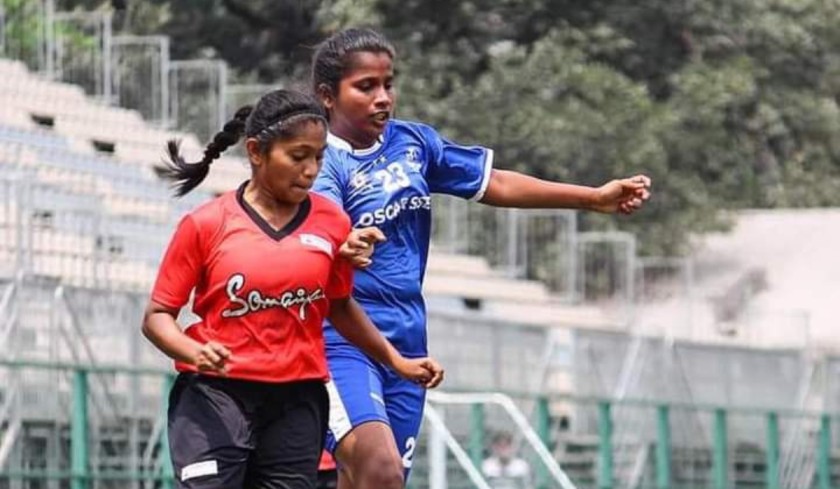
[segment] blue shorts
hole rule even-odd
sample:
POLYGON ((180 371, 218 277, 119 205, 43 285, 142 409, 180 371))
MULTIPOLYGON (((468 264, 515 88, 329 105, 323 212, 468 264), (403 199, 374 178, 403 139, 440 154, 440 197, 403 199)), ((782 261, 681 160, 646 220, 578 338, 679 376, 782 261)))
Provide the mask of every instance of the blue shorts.
POLYGON ((421 385, 403 379, 390 369, 371 359, 354 347, 347 345, 328 345, 326 351, 332 380, 326 385, 330 399, 329 428, 327 433, 326 448, 333 453, 340 442, 352 429, 367 422, 380 421, 390 426, 402 459, 406 480, 410 471, 422 419, 426 391, 421 385))

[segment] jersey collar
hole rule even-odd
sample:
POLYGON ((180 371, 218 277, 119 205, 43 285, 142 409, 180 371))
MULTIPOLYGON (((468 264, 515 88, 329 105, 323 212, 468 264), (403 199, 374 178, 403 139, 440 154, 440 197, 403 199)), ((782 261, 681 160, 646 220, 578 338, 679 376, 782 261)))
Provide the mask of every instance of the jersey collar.
POLYGON ((269 224, 244 198, 244 191, 249 181, 244 181, 236 192, 236 197, 237 201, 248 217, 268 236, 276 241, 279 241, 291 234, 301 226, 309 215, 312 204, 309 196, 300 204, 297 212, 289 222, 281 229, 276 229, 269 224))
POLYGON ((348 152, 355 156, 369 156, 375 153, 381 148, 384 142, 384 133, 380 135, 374 143, 369 148, 354 149, 349 142, 330 132, 327 134, 327 142, 329 145, 348 152))

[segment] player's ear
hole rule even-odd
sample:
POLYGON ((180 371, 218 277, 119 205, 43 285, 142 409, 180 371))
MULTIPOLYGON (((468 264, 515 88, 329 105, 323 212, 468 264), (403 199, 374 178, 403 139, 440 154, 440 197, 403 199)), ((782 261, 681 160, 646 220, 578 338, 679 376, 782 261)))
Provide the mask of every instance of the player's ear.
POLYGON ((252 165, 259 166, 265 163, 265 156, 263 153, 260 142, 255 138, 248 138, 245 142, 245 147, 249 160, 252 165))
POLYGON ((317 86, 316 94, 318 98, 321 102, 325 109, 329 112, 334 108, 335 104, 335 96, 329 86, 324 83, 322 83, 317 86))

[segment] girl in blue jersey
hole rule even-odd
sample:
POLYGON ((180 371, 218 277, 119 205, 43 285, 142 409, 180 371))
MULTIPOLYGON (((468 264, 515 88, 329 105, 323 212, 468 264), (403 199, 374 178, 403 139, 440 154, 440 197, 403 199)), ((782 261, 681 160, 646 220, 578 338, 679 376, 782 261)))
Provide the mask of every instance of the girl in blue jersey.
MULTIPOLYGON (((644 175, 613 181, 597 188, 544 181, 514 172, 493 169, 493 151, 484 147, 458 145, 443 138, 431 126, 394 119, 394 48, 380 33, 365 29, 348 29, 325 40, 314 55, 312 71, 313 88, 327 110, 330 130, 324 164, 314 188, 342 205, 359 231, 349 242, 350 253, 359 253, 354 296, 380 330, 405 357, 426 356, 426 313, 421 291, 430 241, 431 193, 445 193, 495 206, 530 208, 572 208, 609 212, 632 213, 649 197, 650 180, 644 175), (372 262, 364 253, 383 237, 367 227, 377 226, 388 239, 377 245, 372 262)), ((398 378, 391 370, 369 358, 347 342, 327 322, 325 334, 328 361, 333 380, 328 388, 331 398, 330 428, 327 443, 340 465, 339 489, 400 489, 411 466, 422 416, 425 390, 420 385, 398 378)))

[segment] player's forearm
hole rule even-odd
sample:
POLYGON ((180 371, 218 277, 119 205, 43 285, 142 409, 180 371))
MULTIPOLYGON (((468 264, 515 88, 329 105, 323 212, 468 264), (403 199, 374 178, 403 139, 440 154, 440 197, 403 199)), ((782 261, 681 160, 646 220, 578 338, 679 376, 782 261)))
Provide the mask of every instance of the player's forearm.
POLYGON ((372 323, 362 308, 351 298, 331 300, 330 320, 338 332, 350 342, 360 348, 363 352, 377 361, 392 368, 401 357, 399 353, 372 323))
POLYGON ((547 181, 516 172, 501 170, 492 170, 489 183, 481 202, 485 204, 500 207, 531 208, 562 208, 591 209, 595 203, 597 196, 597 189, 592 187, 547 181))
POLYGON ((201 349, 202 345, 185 334, 178 325, 171 313, 149 307, 145 314, 142 329, 144 336, 160 350, 174 360, 189 363, 193 362, 197 352, 201 349))

